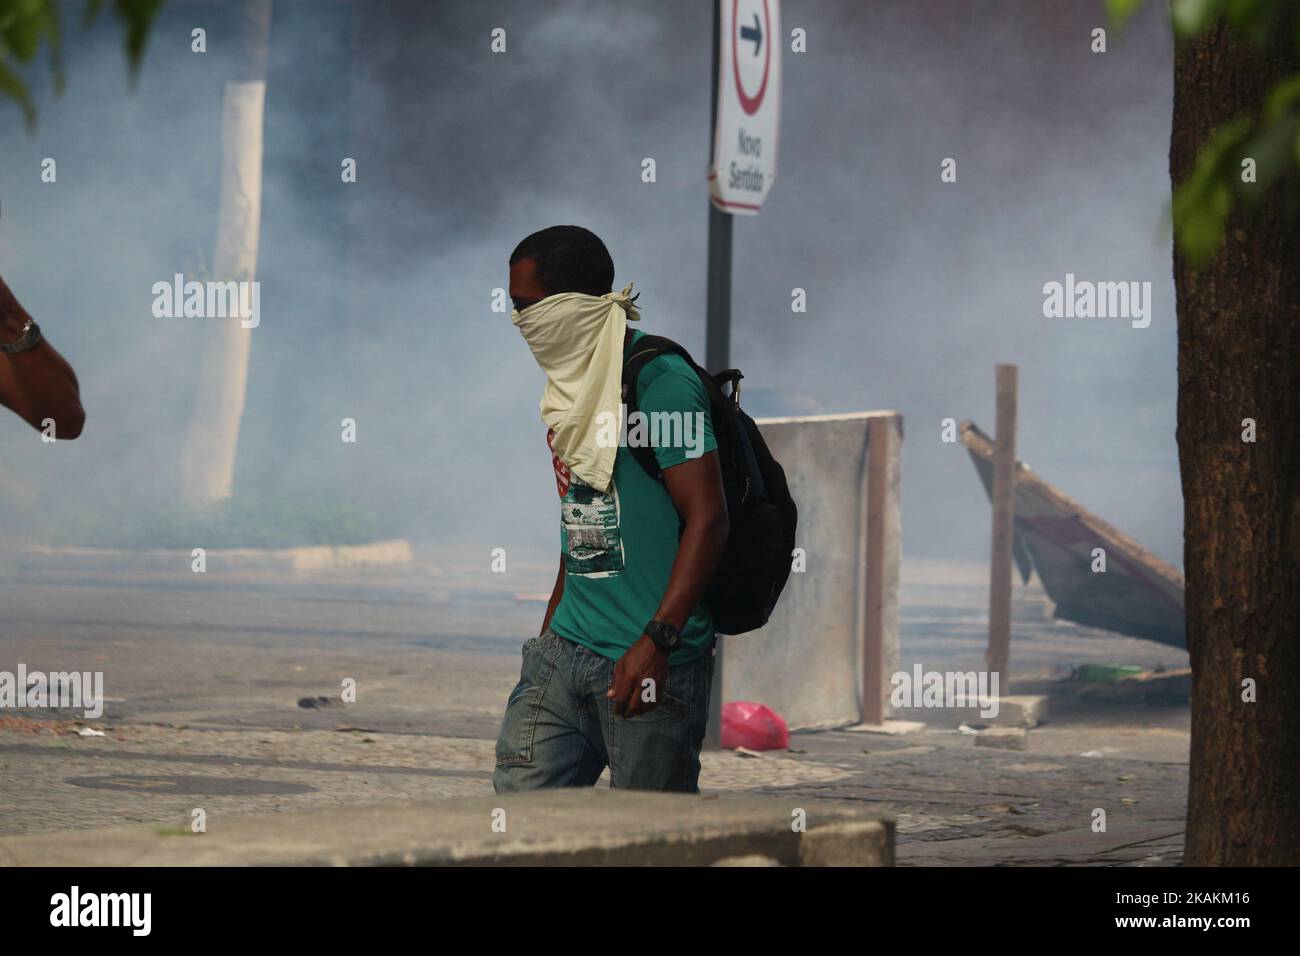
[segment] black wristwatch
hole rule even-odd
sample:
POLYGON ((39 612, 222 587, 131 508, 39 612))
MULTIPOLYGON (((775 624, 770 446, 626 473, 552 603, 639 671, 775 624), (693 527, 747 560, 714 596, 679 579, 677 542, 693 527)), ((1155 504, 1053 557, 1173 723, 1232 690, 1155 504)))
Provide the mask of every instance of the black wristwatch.
POLYGON ((674 651, 681 645, 681 633, 676 627, 669 623, 653 619, 644 629, 644 634, 650 637, 657 648, 669 653, 674 651))
POLYGON ((34 320, 29 318, 17 339, 10 343, 0 343, 0 351, 9 354, 18 354, 29 350, 39 344, 42 338, 39 327, 34 320))

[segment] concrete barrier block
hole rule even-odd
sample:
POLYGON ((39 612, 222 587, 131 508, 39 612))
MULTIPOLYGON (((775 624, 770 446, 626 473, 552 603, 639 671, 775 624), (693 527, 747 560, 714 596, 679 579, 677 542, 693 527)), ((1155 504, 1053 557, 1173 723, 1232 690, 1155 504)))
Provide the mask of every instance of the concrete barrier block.
POLYGON ((893 866, 893 824, 882 821, 853 821, 832 823, 814 827, 804 834, 799 850, 799 861, 801 866, 867 867, 893 866))
POLYGON ((774 456, 782 463, 800 516, 795 545, 802 550, 806 569, 793 571, 770 622, 761 630, 723 640, 721 673, 724 699, 758 701, 778 711, 792 729, 839 727, 863 721, 863 648, 869 620, 879 629, 883 655, 885 717, 889 716, 887 676, 899 667, 898 603, 901 526, 901 416, 895 412, 865 412, 849 414, 766 419, 757 422, 774 456), (874 519, 868 512, 870 444, 873 422, 878 436, 886 436, 875 499, 883 503, 874 519), (881 567, 875 569, 880 591, 871 607, 867 599, 869 522, 877 531, 881 567))

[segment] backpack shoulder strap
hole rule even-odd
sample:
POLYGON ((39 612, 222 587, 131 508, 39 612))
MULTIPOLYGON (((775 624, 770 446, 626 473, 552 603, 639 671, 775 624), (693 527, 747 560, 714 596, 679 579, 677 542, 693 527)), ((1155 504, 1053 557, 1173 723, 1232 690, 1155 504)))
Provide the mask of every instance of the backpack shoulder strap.
MULTIPOLYGON (((643 335, 632 344, 630 352, 623 366, 622 377, 622 391, 623 401, 628 416, 639 410, 637 387, 639 376, 648 363, 662 354, 680 354, 694 368, 694 361, 684 347, 672 340, 662 336, 643 335)), ((634 458, 651 478, 658 480, 663 476, 651 446, 628 446, 634 458)))

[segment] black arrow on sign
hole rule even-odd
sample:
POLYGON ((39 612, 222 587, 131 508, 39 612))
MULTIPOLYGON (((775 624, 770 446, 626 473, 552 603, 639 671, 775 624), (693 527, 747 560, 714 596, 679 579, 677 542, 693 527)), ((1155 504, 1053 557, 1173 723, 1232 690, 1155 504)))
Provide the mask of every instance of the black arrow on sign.
POLYGON ((761 45, 762 36, 760 22, 756 12, 754 15, 754 27, 750 28, 742 25, 740 29, 740 34, 742 41, 752 40, 755 44, 754 49, 754 56, 758 55, 761 45))

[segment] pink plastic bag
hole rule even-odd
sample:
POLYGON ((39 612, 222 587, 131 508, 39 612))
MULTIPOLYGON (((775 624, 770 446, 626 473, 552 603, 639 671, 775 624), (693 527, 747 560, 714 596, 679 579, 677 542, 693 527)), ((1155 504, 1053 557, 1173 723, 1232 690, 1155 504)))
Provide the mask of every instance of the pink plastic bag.
POLYGON ((722 709, 722 727, 721 742, 723 749, 734 749, 741 747, 752 750, 784 750, 789 748, 789 731, 786 723, 780 715, 766 705, 749 701, 725 702, 722 709))

